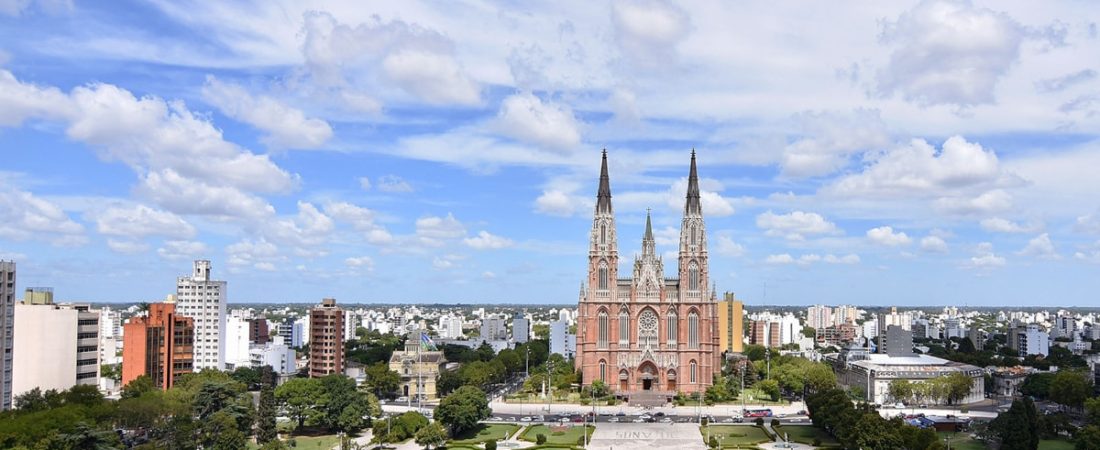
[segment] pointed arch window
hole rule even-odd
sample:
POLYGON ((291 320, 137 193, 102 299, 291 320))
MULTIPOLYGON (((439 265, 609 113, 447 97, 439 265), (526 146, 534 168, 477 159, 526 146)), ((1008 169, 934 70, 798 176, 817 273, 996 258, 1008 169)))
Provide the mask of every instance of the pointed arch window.
POLYGON ((688 347, 692 349, 699 349, 699 319, 698 315, 695 311, 689 312, 688 321, 688 347))
POLYGON ((692 245, 696 245, 698 244, 696 232, 696 228, 693 224, 690 228, 690 244, 692 245))
POLYGON ((644 348, 648 347, 655 348, 658 346, 659 320, 656 314, 650 309, 645 309, 638 317, 638 341, 640 346, 644 348))
POLYGON ((598 324, 597 343, 597 348, 604 349, 608 348, 608 314, 604 311, 600 311, 598 315, 597 326, 598 324))
POLYGON ((609 289, 609 272, 607 263, 601 260, 598 270, 598 289, 605 291, 609 289))
POLYGON ((601 223, 600 226, 600 240, 601 244, 607 244, 606 224, 601 223))
POLYGON ((678 334, 678 316, 674 310, 670 310, 667 317, 667 335, 666 340, 669 345, 674 346, 677 344, 678 334))
POLYGON ((689 266, 688 273, 689 285, 688 287, 689 291, 698 291, 700 282, 698 265, 693 261, 689 266))
POLYGON ((624 308, 619 312, 619 335, 618 340, 620 347, 624 347, 629 346, 630 340, 630 318, 628 310, 624 308))
POLYGON ((690 379, 690 383, 694 384, 697 383, 697 363, 693 359, 690 363, 690 368, 689 373, 690 379))
POLYGON ((600 360, 599 365, 599 377, 600 381, 605 382, 606 382, 606 361, 604 360, 600 360))

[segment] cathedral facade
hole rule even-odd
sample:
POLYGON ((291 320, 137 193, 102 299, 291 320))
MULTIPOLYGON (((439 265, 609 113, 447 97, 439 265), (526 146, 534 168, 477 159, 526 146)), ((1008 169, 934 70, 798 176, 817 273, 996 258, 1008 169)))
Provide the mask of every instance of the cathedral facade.
POLYGON ((703 392, 712 384, 714 373, 721 370, 721 354, 717 329, 717 299, 709 281, 707 244, 694 151, 691 156, 688 185, 682 220, 675 277, 666 277, 662 258, 656 251, 651 222, 648 212, 641 254, 635 256, 631 277, 618 277, 619 258, 606 152, 603 157, 593 224, 591 229, 587 279, 582 287, 578 310, 577 347, 575 362, 586 386, 600 379, 617 395, 628 398, 642 393, 652 397, 671 397, 677 392, 703 392))

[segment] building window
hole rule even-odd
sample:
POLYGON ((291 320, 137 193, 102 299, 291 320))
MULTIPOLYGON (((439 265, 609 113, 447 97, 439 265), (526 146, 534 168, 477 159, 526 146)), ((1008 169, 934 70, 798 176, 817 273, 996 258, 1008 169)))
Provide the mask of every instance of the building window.
POLYGON ((689 313, 688 320, 688 330, 689 328, 688 345, 690 349, 699 349, 699 319, 696 312, 693 311, 689 313))
POLYGON ((693 359, 690 363, 690 370, 689 374, 690 378, 690 383, 694 384, 697 383, 697 363, 693 359))
POLYGON ((601 244, 606 244, 607 242, 606 228, 606 224, 601 224, 600 227, 600 240, 601 244))
POLYGON ((600 311, 598 315, 598 327, 597 348, 608 348, 608 314, 604 311, 600 311))
POLYGON ((606 262, 601 262, 599 266, 598 273, 598 290, 609 290, 609 280, 608 267, 606 262))
POLYGON ((698 266, 693 261, 689 266, 688 274, 689 282, 689 291, 695 291, 699 290, 699 271, 698 266))
POLYGON ((638 322, 638 339, 639 343, 642 348, 656 348, 658 345, 658 339, 659 321, 656 314, 650 309, 646 309, 639 315, 638 322))
POLYGON ((676 345, 677 341, 678 333, 678 319, 677 315, 675 311, 669 311, 667 319, 667 336, 666 340, 669 345, 676 345))
POLYGON ((600 360, 599 365, 599 378, 601 382, 606 382, 606 361, 604 360, 600 360))
POLYGON ((628 310, 624 309, 619 313, 619 335, 618 340, 620 346, 628 346, 630 341, 629 323, 630 321, 628 310))

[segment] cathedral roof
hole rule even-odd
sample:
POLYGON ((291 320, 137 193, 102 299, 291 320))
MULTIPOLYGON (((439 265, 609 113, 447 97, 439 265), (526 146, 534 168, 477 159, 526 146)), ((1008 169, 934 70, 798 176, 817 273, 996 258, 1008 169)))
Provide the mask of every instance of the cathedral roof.
POLYGON ((688 187, 686 196, 685 215, 702 215, 701 207, 700 194, 696 165, 696 158, 694 148, 691 155, 690 168, 688 182, 688 187))
POLYGON ((598 191, 596 209, 597 213, 612 213, 611 202, 611 193, 609 179, 607 159, 607 154, 606 149, 603 151, 599 187, 598 191))

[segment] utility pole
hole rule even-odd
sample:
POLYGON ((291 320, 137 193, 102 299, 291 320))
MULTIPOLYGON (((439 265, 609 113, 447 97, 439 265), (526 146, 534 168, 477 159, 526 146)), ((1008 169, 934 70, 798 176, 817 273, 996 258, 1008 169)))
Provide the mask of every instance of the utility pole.
POLYGON ((553 367, 552 361, 548 358, 546 363, 547 365, 547 378, 546 382, 547 390, 547 415, 549 415, 551 410, 552 388, 552 365, 553 367))

